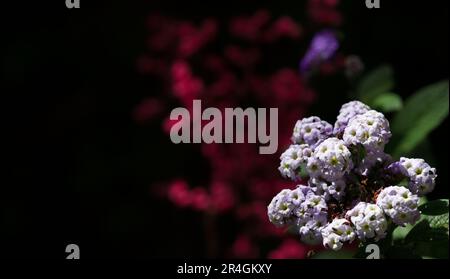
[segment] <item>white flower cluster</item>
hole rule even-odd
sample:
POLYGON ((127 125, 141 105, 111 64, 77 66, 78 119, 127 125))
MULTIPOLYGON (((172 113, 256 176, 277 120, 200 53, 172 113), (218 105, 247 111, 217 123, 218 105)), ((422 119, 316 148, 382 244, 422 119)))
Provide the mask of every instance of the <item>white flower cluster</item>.
POLYGON ((371 239, 373 238, 377 241, 385 237, 386 236, 387 224, 388 224, 382 209, 378 206, 374 204, 364 203, 366 202, 359 202, 354 208, 350 210, 346 213, 346 217, 350 219, 355 228, 358 238, 362 240, 371 239))
POLYGON ((391 186, 383 189, 380 193, 377 198, 376 204, 383 209, 384 213, 391 218, 395 224, 402 226, 409 224, 414 224, 420 217, 420 213, 418 207, 419 200, 418 196, 411 193, 407 188, 398 186, 391 186))
POLYGON ((433 191, 435 185, 436 173, 436 169, 432 167, 422 159, 410 159, 403 157, 399 160, 401 165, 407 173, 409 180, 409 188, 411 192, 416 194, 422 196, 433 191))
POLYGON ((344 131, 343 138, 344 142, 348 145, 355 145, 360 144, 364 146, 367 151, 377 152, 383 150, 385 145, 389 140, 391 136, 389 125, 389 123, 382 113, 372 110, 370 110, 363 114, 358 115, 351 119, 344 131))
POLYGON ((268 207, 268 216, 271 223, 278 227, 291 224, 294 220, 293 211, 295 206, 294 202, 291 198, 290 193, 291 195, 291 190, 287 189, 284 189, 274 197, 268 207))
POLYGON ((277 226, 293 226, 298 230, 301 240, 308 243, 316 243, 322 241, 325 246, 335 250, 339 249, 346 243, 351 242, 356 238, 362 241, 372 240, 377 241, 386 237, 389 222, 402 226, 415 223, 421 217, 418 209, 419 197, 431 192, 435 188, 436 171, 422 159, 401 158, 399 162, 392 162, 391 156, 383 151, 391 136, 389 122, 383 115, 357 100, 343 105, 333 129, 331 125, 317 117, 310 117, 296 122, 292 138, 293 143, 281 156, 279 170, 282 176, 294 181, 305 181, 308 186, 299 185, 295 190, 282 190, 271 202, 268 207, 269 220, 277 226), (406 179, 409 187, 395 186, 406 179))
POLYGON ((363 114, 371 109, 370 108, 370 107, 358 101, 352 101, 343 105, 340 110, 334 128, 334 134, 338 134, 344 131, 348 124, 350 120, 354 118, 357 115, 363 114))
POLYGON ((313 190, 316 194, 323 196, 326 201, 330 200, 332 198, 336 199, 338 201, 342 200, 345 196, 345 192, 346 184, 344 180, 338 180, 331 182, 318 178, 310 178, 308 182, 308 184, 313 190))
POLYGON ((341 249, 344 243, 347 242, 351 243, 355 238, 355 233, 348 220, 344 219, 335 219, 330 223, 322 230, 323 244, 324 246, 332 249, 337 250, 341 249))
POLYGON ((304 144, 300 145, 292 145, 282 154, 280 158, 281 162, 280 163, 279 170, 282 176, 290 179, 295 181, 300 179, 300 174, 302 165, 306 165, 308 158, 312 156, 312 152, 308 145, 304 144))
POLYGON ((301 120, 297 121, 293 131, 292 142, 295 144, 306 144, 313 148, 320 144, 324 140, 332 135, 333 129, 332 125, 325 121, 322 121, 319 117, 313 116, 314 117, 305 118, 301 120))
POLYGON ((350 152, 343 141, 336 138, 328 138, 315 148, 314 152, 307 165, 310 176, 316 178, 321 177, 331 182, 342 179, 345 174, 349 173, 353 166, 350 152))

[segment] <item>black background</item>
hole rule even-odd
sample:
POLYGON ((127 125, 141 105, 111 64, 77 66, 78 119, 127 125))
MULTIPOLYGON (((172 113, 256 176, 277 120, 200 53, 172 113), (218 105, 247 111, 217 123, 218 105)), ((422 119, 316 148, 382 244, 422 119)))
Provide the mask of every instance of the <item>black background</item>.
MULTIPOLYGON (((206 14, 224 16, 266 7, 276 14, 288 14, 296 18, 304 18, 301 1, 248 1, 202 4, 190 1, 179 3, 172 1, 82 1, 80 10, 68 10, 61 1, 10 1, 1 4, 1 69, 2 145, 3 177, 0 189, 1 222, 0 227, 0 258, 40 257, 65 258, 64 247, 71 242, 80 245, 84 258, 135 258, 204 256, 203 241, 196 229, 200 224, 194 213, 181 213, 166 202, 154 198, 149 194, 148 183, 161 177, 161 168, 158 158, 167 154, 170 145, 167 137, 159 132, 144 132, 135 125, 130 117, 131 109, 144 97, 150 94, 145 80, 136 73, 135 60, 144 48, 145 34, 145 18, 151 10, 162 10, 172 14, 188 18, 197 18, 206 14)), ((398 93, 407 96, 422 86, 448 77, 448 1, 382 1, 382 9, 368 10, 362 1, 346 1, 340 6, 345 18, 343 51, 357 54, 364 58, 367 68, 371 69, 384 62, 390 63, 395 69, 398 93)), ((430 197, 448 197, 448 145, 445 133, 449 125, 447 121, 431 134, 432 144, 441 186, 430 197)), ((324 92, 312 110, 332 117, 346 96, 335 89, 321 86, 324 92), (328 103, 330 109, 318 106, 328 99, 337 101, 328 103)), ((183 160, 192 164, 187 153, 183 160)))

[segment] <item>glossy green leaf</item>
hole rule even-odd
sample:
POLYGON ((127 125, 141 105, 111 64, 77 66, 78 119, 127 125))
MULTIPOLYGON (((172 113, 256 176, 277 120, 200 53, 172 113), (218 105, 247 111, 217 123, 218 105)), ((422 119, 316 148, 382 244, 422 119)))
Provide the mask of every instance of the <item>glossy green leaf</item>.
POLYGON ((394 93, 382 93, 382 94, 376 97, 375 98, 371 104, 372 108, 386 113, 398 111, 403 107, 403 102, 400 96, 394 93))
POLYGON ((449 224, 449 214, 447 211, 447 213, 440 215, 435 216, 431 216, 423 215, 423 219, 424 217, 427 221, 428 220, 430 227, 434 229, 437 228, 443 228, 447 230, 447 234, 448 234, 449 224))
POLYGON ((406 237, 413 227, 412 225, 408 225, 404 227, 398 226, 393 232, 392 237, 394 242, 401 242, 406 237))
POLYGON ((419 241, 430 242, 448 240, 449 236, 449 214, 447 211, 445 214, 434 216, 422 215, 420 220, 410 231, 405 238, 405 243, 415 243, 419 241))
POLYGON ((422 214, 435 216, 436 215, 442 215, 449 212, 449 200, 447 199, 443 199, 439 200, 436 200, 430 201, 420 206, 419 207, 419 211, 420 210, 422 214))
POLYGON ((427 137, 427 135, 443 121, 448 114, 449 106, 449 94, 448 81, 444 81, 425 87, 406 100, 404 107, 396 116, 392 122, 391 127, 393 135, 392 144, 394 144, 394 149, 393 153, 394 157, 405 156, 427 137))
POLYGON ((357 95, 358 99, 367 104, 371 106, 374 99, 381 94, 389 92, 393 89, 394 85, 393 69, 388 65, 384 65, 377 68, 368 74, 362 79, 357 88, 357 95))
POLYGON ((337 251, 330 250, 326 250, 318 252, 311 257, 311 259, 353 259, 355 254, 355 251, 343 250, 345 249, 337 251))

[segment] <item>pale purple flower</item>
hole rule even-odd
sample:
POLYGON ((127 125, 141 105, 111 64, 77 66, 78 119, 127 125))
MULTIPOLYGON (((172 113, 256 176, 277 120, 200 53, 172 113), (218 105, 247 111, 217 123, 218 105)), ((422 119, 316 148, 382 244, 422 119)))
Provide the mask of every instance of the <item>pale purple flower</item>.
POLYGON ((292 145, 281 155, 280 160, 281 160, 280 165, 278 169, 283 177, 288 178, 294 181, 296 181, 300 179, 301 166, 307 165, 306 164, 310 155, 311 157, 312 151, 307 144, 303 144, 301 145, 292 145))
POLYGON ((353 164, 350 152, 343 141, 336 138, 329 138, 316 147, 313 154, 308 162, 307 168, 311 177, 320 178, 324 179, 330 182, 339 180, 353 168, 353 164))
POLYGON ((294 128, 292 138, 292 142, 295 144, 306 144, 313 149, 324 140, 328 138, 332 135, 333 130, 332 125, 327 122, 322 120, 319 117, 314 116, 298 120, 294 128))
POLYGON ((278 227, 288 225, 292 223, 294 219, 293 213, 296 206, 294 204, 290 198, 291 190, 285 189, 278 194, 274 197, 268 207, 268 216, 271 223, 278 227))
POLYGON ((305 73, 317 68, 320 64, 329 60, 333 57, 339 48, 339 42, 336 35, 334 31, 328 30, 323 30, 315 35, 312 40, 309 48, 303 58, 300 62, 300 72, 305 73))
POLYGON ((339 134, 343 132, 347 126, 350 120, 352 120, 355 116, 366 113, 366 112, 370 110, 370 107, 361 102, 357 101, 352 101, 342 105, 334 127, 334 133, 335 135, 339 134))
POLYGON ((325 180, 318 178, 311 177, 308 182, 308 184, 313 190, 316 194, 322 196, 327 201, 333 198, 338 201, 342 200, 345 195, 345 193, 346 183, 344 179, 337 180, 335 181, 329 182, 325 180))
POLYGON ((356 235, 349 221, 345 219, 335 219, 330 223, 322 230, 323 244, 324 246, 334 250, 340 250, 345 242, 349 242, 350 243, 354 240, 356 235))
POLYGON ((399 186, 391 186, 382 190, 378 196, 376 203, 379 207, 383 209, 384 213, 392 219, 395 224, 402 226, 409 224, 414 224, 420 217, 420 213, 418 207, 419 200, 418 196, 411 193, 407 188, 399 186))
POLYGON ((433 191, 435 184, 435 180, 437 176, 436 169, 432 167, 422 159, 411 159, 403 157, 400 159, 400 163, 406 172, 409 179, 409 188, 412 193, 422 196, 433 191))
POLYGON ((370 110, 351 119, 344 131, 343 139, 347 146, 361 144, 369 152, 384 151, 384 147, 388 142, 391 136, 391 134, 388 120, 384 116, 383 114, 374 110, 370 110))
POLYGON ((385 237, 387 228, 387 221, 382 209, 378 206, 374 204, 364 203, 366 202, 359 202, 354 208, 350 210, 346 213, 346 217, 350 219, 355 228, 356 233, 359 239, 364 240, 373 238, 377 241, 385 237))

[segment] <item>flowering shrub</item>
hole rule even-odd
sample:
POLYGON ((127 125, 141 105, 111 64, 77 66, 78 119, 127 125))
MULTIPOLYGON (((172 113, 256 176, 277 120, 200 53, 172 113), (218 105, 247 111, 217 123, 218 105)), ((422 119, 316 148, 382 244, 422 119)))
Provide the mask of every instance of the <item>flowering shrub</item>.
POLYGON ((294 189, 284 189, 274 197, 268 207, 268 215, 270 222, 276 226, 288 226, 300 235, 301 240, 309 244, 321 243, 327 248, 338 250, 357 239, 362 242, 377 242, 385 238, 397 226, 414 225, 421 217, 419 206, 419 198, 431 192, 435 188, 436 170, 422 159, 401 157, 397 162, 384 150, 392 135, 389 122, 383 114, 358 101, 352 101, 342 106, 333 129, 331 124, 315 116, 299 120, 293 129, 292 144, 281 156, 279 171, 284 178, 302 182, 294 189))
MULTIPOLYGON (((260 156, 253 144, 200 144, 193 148, 207 165, 188 174, 174 171, 163 182, 152 184, 152 189, 177 207, 198 212, 212 227, 223 215, 233 220, 233 231, 211 256, 224 255, 236 257, 305 257, 312 248, 296 242, 279 227, 288 227, 299 235, 303 242, 338 249, 355 240, 381 242, 392 237, 403 243, 405 233, 399 229, 411 230, 411 223, 422 224, 427 217, 421 209, 424 195, 432 191, 435 185, 436 171, 421 159, 408 159, 411 152, 445 116, 445 102, 441 94, 428 94, 404 105, 400 97, 393 93, 392 69, 384 66, 358 81, 365 66, 358 56, 345 57, 339 52, 338 27, 343 19, 337 8, 340 0, 308 0, 306 9, 310 22, 304 26, 289 16, 275 17, 266 10, 258 10, 251 14, 217 18, 209 17, 194 21, 155 14, 150 15, 147 22, 148 32, 147 49, 137 60, 138 71, 158 84, 152 88, 156 96, 143 99, 132 114, 136 122, 143 125, 162 118, 172 107, 181 105, 191 110, 192 100, 201 99, 206 105, 219 108, 244 106, 278 107, 282 124, 279 128, 279 144, 290 147, 281 154, 279 169, 281 176, 292 181, 292 185, 300 184, 299 188, 282 190, 288 186, 277 175, 273 167, 277 160, 276 156, 260 156), (318 97, 312 87, 313 75, 327 75, 343 69, 350 82, 359 82, 351 96, 364 102, 354 101, 343 105, 334 125, 316 117, 300 119, 318 97), (416 115, 426 114, 416 103, 435 107, 436 120, 422 121, 416 115), (401 203, 404 192, 393 189, 387 194, 383 191, 390 186, 407 186, 410 203, 401 203), (278 238, 277 250, 267 251, 257 243, 272 243, 274 237, 278 238), (279 192, 269 207, 269 217, 276 227, 267 222, 267 202, 279 192), (372 109, 396 116, 390 124, 384 115, 372 109), (304 39, 309 36, 313 39, 305 45, 304 39), (190 178, 201 175, 200 182, 190 178), (392 234, 393 224, 400 226, 392 234), (385 151, 387 143, 394 147, 385 151), (297 53, 301 49, 307 49, 304 54, 297 53), (396 206, 393 211, 390 205, 394 201, 396 206)), ((166 118, 161 121, 163 130, 168 133, 175 121, 166 118)), ((214 237, 205 237, 206 242, 210 241, 214 237)), ((207 232, 218 231, 208 227, 207 232)), ((316 245, 313 250, 324 249, 316 245)))

